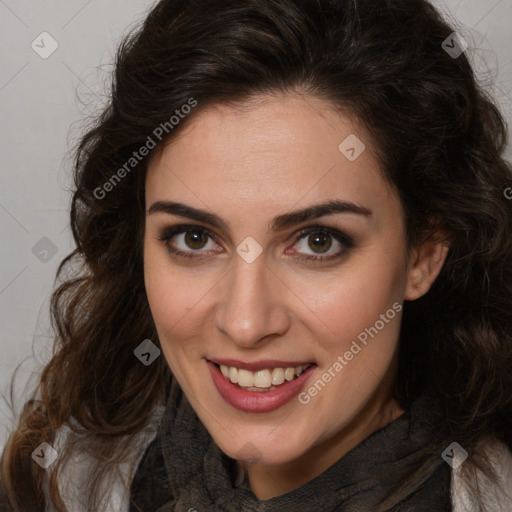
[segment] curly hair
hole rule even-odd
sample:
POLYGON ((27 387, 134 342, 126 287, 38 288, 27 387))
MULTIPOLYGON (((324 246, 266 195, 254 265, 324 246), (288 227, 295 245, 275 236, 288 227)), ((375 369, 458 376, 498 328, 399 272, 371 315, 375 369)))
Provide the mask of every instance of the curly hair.
MULTIPOLYGON (((469 453, 476 468, 480 444, 487 439, 499 439, 512 449, 512 208, 502 192, 512 185, 511 166, 503 158, 507 137, 506 123, 493 101, 478 82, 465 53, 453 59, 441 46, 454 30, 427 0, 161 0, 154 6, 141 26, 126 36, 118 50, 110 100, 94 127, 83 136, 77 149, 74 170, 75 189, 71 209, 71 228, 77 248, 60 263, 50 309, 56 337, 53 354, 5 447, 0 482, 16 511, 42 510, 45 472, 34 464, 29 454, 43 441, 51 441, 60 427, 67 426, 79 437, 72 449, 88 452, 98 463, 87 484, 87 510, 102 510, 98 484, 116 463, 128 458, 131 440, 148 423, 153 405, 166 400, 172 376, 164 357, 154 362, 151 373, 134 357, 133 351, 146 337, 159 342, 144 288, 142 252, 145 213, 144 196, 145 174, 153 149, 102 198, 98 192, 168 118, 193 97, 199 106, 159 141, 157 148, 175 137, 202 108, 215 103, 240 103, 254 95, 298 90, 354 114, 370 133, 385 175, 398 192, 403 208, 409 248, 442 231, 451 246, 446 263, 430 291, 419 300, 405 303, 401 330, 399 367, 395 396, 405 410, 429 386, 442 401, 448 421, 442 440, 457 440, 469 453)), ((48 488, 58 511, 66 511, 57 486, 59 472, 72 450, 68 445, 55 464, 48 488)))

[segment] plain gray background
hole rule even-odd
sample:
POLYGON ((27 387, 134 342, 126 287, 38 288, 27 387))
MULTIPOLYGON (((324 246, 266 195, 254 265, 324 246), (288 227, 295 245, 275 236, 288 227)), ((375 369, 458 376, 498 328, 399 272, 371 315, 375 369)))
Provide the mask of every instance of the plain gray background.
MULTIPOLYGON (((12 374, 17 365, 24 361, 13 393, 19 406, 37 381, 38 373, 51 356, 48 304, 58 263, 72 250, 69 221, 71 150, 86 126, 88 118, 98 112, 106 98, 115 50, 123 34, 142 19, 155 0, 0 0, 0 38, 2 53, 0 72, 0 150, 2 158, 0 200, 1 265, 0 284, 1 337, 0 342, 0 393, 6 395, 12 374), (54 53, 44 60, 37 52, 48 52, 53 44, 59 44, 54 53), (46 35, 39 35, 48 32, 55 43, 46 35)), ((480 78, 500 104, 508 122, 512 122, 512 0, 435 0, 435 4, 442 9, 469 43, 467 53, 478 71, 480 78)), ((0 448, 5 443, 8 432, 13 426, 12 414, 0 398, 0 448)), ((509 145, 508 158, 512 155, 509 145)))

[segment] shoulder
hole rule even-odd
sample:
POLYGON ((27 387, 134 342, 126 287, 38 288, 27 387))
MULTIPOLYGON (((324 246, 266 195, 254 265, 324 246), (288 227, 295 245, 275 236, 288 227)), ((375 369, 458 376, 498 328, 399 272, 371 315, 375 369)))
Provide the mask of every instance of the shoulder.
MULTIPOLYGON (((124 512, 129 510, 129 492, 130 484, 139 463, 147 447, 155 437, 165 408, 162 404, 154 406, 150 420, 144 428, 134 437, 129 460, 116 465, 116 469, 103 483, 107 498, 103 512, 124 512)), ((69 512, 83 512, 85 504, 83 502, 85 483, 93 471, 96 460, 86 454, 71 454, 63 470, 59 471, 58 484, 62 498, 69 512)), ((57 431, 53 445, 57 453, 63 448, 69 436, 74 434, 68 426, 64 426, 57 431)), ((45 496, 46 508, 45 512, 55 512, 56 510, 50 499, 48 487, 51 470, 51 466, 47 470, 47 475, 43 487, 45 496)))
MULTIPOLYGON (((485 511, 494 512, 503 512, 512 511, 512 453, 506 445, 496 440, 485 444, 484 451, 497 475, 499 485, 497 485, 479 471, 476 474, 479 488, 482 492, 485 502, 485 511)), ((468 482, 464 477, 462 473, 462 466, 460 466, 452 471, 452 492, 453 512, 476 512, 481 510, 474 503, 472 496, 472 488, 474 484, 468 482)))
MULTIPOLYGON (((108 499, 102 512, 126 512, 129 508, 129 487, 135 471, 147 447, 155 437, 165 408, 163 405, 156 405, 153 410, 151 418, 146 427, 138 433, 135 439, 130 461, 118 464, 118 471, 110 477, 106 484, 108 499)), ((512 511, 512 454, 506 445, 498 441, 486 443, 485 451, 497 475, 499 482, 498 487, 483 474, 477 472, 478 484, 485 497, 485 512, 503 512, 512 511)), ((82 454, 71 456, 70 460, 65 469, 59 476, 59 487, 65 504, 70 512, 82 512, 84 508, 80 483, 85 481, 91 470, 94 462, 91 458, 82 454)), ((452 494, 453 512, 474 512, 481 511, 474 504, 472 497, 472 484, 465 480, 460 467, 452 470, 452 494)), ((57 454, 70 433, 69 427, 63 427, 57 432, 54 444, 57 454)), ((48 470, 48 477, 44 488, 47 506, 45 512, 52 512, 56 510, 50 502, 47 485, 51 470, 51 466, 48 470)))

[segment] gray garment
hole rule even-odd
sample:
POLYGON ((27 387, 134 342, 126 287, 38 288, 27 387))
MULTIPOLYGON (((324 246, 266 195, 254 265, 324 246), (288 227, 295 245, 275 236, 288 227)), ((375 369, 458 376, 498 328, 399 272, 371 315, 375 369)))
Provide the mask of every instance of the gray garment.
POLYGON ((264 512, 332 511, 357 512, 375 512, 379 510, 398 512, 445 512, 452 510, 450 495, 451 469, 440 456, 444 446, 442 440, 435 437, 442 430, 443 420, 438 403, 426 394, 414 402, 410 410, 385 427, 372 434, 320 475, 297 489, 269 500, 258 500, 246 482, 235 488, 235 461, 224 454, 216 445, 198 418, 178 385, 174 381, 157 435, 144 454, 132 483, 130 512, 264 512), (377 504, 385 496, 384 491, 402 485, 421 461, 426 461, 418 489, 411 485, 396 492, 386 506, 378 509, 377 504))

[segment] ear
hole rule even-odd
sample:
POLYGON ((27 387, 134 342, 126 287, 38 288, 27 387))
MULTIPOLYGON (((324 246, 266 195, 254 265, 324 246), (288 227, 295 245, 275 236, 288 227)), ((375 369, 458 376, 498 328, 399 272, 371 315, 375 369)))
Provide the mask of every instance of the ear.
POLYGON ((411 250, 408 266, 408 274, 404 300, 415 300, 427 293, 440 272, 448 254, 449 248, 448 241, 438 233, 437 235, 430 238, 419 247, 411 250))

